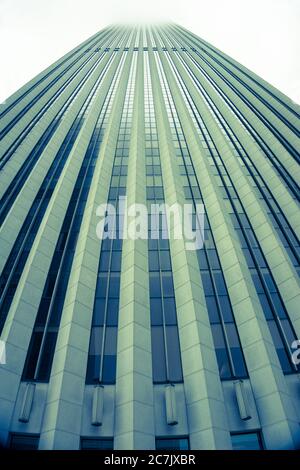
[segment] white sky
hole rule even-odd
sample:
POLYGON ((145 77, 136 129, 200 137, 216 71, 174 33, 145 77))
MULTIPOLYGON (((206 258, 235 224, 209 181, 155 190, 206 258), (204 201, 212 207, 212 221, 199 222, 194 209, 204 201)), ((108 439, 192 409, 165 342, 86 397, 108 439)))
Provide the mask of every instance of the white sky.
POLYGON ((149 22, 170 20, 178 23, 197 34, 245 65, 300 104, 300 0, 126 0, 0 0, 0 52, 1 62, 0 85, 0 102, 6 98, 49 65, 90 36, 111 23, 132 21, 149 22))

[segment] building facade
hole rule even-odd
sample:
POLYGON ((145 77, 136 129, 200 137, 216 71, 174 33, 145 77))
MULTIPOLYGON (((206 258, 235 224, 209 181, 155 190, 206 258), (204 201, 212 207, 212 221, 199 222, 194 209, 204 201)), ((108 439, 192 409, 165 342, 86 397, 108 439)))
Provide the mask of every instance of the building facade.
POLYGON ((0 439, 3 447, 44 449, 294 449, 300 447, 300 378, 299 201, 299 106, 255 74, 192 33, 177 25, 145 27, 110 26, 86 41, 21 88, 1 106, 0 151, 0 327, 2 351, 0 369, 0 439), (138 203, 149 211, 154 204, 192 208, 193 222, 201 205, 204 209, 201 247, 188 249, 184 237, 175 237, 170 221, 157 227, 157 236, 152 238, 148 227, 143 237, 123 237, 119 226, 126 208, 138 203), (115 227, 101 230, 98 208, 108 203, 116 210, 115 227))

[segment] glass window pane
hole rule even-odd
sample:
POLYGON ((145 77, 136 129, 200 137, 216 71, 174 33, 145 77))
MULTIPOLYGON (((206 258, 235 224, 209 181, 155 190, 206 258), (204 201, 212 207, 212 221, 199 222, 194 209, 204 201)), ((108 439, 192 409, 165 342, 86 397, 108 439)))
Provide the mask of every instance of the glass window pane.
POLYGON ((96 297, 98 298, 100 297, 105 298, 106 296, 106 292, 108 277, 107 273, 103 273, 98 276, 96 291, 96 297))
POLYGON ((202 282, 203 284, 204 292, 206 296, 213 295, 214 295, 214 292, 211 279, 210 273, 207 271, 201 271, 202 282))
POLYGON ((259 267, 263 268, 267 266, 266 265, 264 258, 260 249, 256 248, 253 250, 254 255, 259 266, 259 267))
POLYGON ((255 286, 256 292, 260 294, 260 293, 264 293, 264 290, 262 284, 260 280, 260 278, 256 270, 257 269, 252 269, 251 272, 252 279, 255 286))
MULTIPOLYGON (((205 238, 205 245, 206 249, 213 248, 215 248, 215 246, 211 231, 209 230, 211 229, 206 229, 204 230, 205 238)), ((207 226, 206 223, 205 226, 207 226)))
POLYGON ((256 242, 256 237, 255 237, 253 232, 252 229, 246 229, 246 231, 247 237, 249 241, 252 248, 254 248, 258 247, 257 240, 256 242))
POLYGON ((114 383, 116 378, 116 365, 117 343, 117 333, 118 329, 114 327, 107 327, 105 331, 105 342, 103 363, 102 380, 105 383, 114 383))
POLYGON ((240 242, 241 248, 247 248, 247 246, 248 246, 243 233, 241 229, 238 228, 237 227, 236 232, 238 235, 240 242))
POLYGON ((157 438, 156 441, 156 450, 189 450, 189 439, 187 438, 157 438))
POLYGON ((248 268, 255 268, 254 260, 253 259, 252 255, 247 247, 242 249, 244 255, 246 259, 246 261, 248 268))
POLYGON ((122 249, 122 244, 123 240, 121 239, 117 238, 113 240, 113 248, 112 246, 113 251, 121 251, 122 249))
POLYGON ((232 376, 230 368, 229 360, 224 340, 223 332, 221 326, 221 325, 215 324, 211 325, 212 331, 215 349, 221 379, 228 379, 232 376))
POLYGON ((197 187, 192 187, 192 192, 195 200, 196 199, 201 199, 201 193, 199 188, 197 187))
POLYGON ((23 434, 11 434, 10 439, 9 447, 10 449, 19 450, 36 450, 38 449, 39 441, 39 436, 37 435, 23 434))
POLYGON ((175 300, 174 298, 164 298, 163 303, 164 301, 164 309, 165 321, 166 325, 176 325, 177 323, 176 307, 175 300))
POLYGON ((192 199, 192 194, 191 190, 189 186, 183 188, 184 190, 184 194, 186 199, 192 199))
POLYGON ((118 194, 118 189, 115 187, 111 187, 109 193, 109 200, 115 200, 117 198, 118 194))
POLYGON ((173 297, 175 296, 174 291, 172 275, 172 273, 167 272, 163 272, 162 275, 163 294, 164 297, 173 297))
POLYGON ((93 326, 102 326, 104 321, 105 307, 106 303, 106 299, 102 298, 98 299, 96 298, 95 300, 93 316, 93 326))
POLYGON ((161 325, 163 324, 162 307, 161 298, 151 298, 150 301, 151 322, 151 325, 161 325))
POLYGON ((110 273, 109 286, 109 298, 119 298, 120 290, 120 273, 110 273))
POLYGON ((170 255, 168 251, 161 251, 160 254, 160 260, 161 270, 164 271, 170 271, 171 269, 171 260, 170 255))
POLYGON ((48 311, 51 299, 49 298, 42 298, 40 304, 36 320, 36 322, 35 326, 44 326, 46 322, 47 318, 48 311))
POLYGON ((160 273, 158 272, 151 272, 150 275, 150 295, 152 298, 155 297, 161 297, 160 275, 160 273))
POLYGON ((117 336, 118 328, 114 327, 107 327, 105 330, 105 343, 104 354, 107 355, 115 355, 117 351, 117 336))
POLYGON ((89 354, 95 356, 100 356, 101 354, 102 345, 103 337, 103 327, 93 327, 91 331, 91 336, 90 343, 89 354))
POLYGON ((34 332, 31 339, 29 350, 27 357, 26 362, 24 369, 23 378, 26 380, 30 380, 34 379, 35 369, 37 363, 39 351, 43 335, 42 332, 34 332))
POLYGON ((117 326, 118 324, 119 304, 119 299, 114 299, 112 298, 108 300, 107 313, 107 317, 106 324, 109 326, 117 326))
POLYGON ((270 293, 274 293, 278 291, 277 290, 272 278, 272 277, 269 271, 264 269, 265 270, 262 270, 263 277, 267 286, 268 289, 270 293))
POLYGON ((154 382, 158 382, 165 383, 167 379, 166 374, 166 362, 164 341, 163 328, 164 327, 156 326, 151 328, 152 356, 153 380, 154 382))
POLYGON ((154 200, 154 187, 147 187, 147 199, 150 200, 154 200))
POLYGON ((214 273, 213 271, 213 276, 215 283, 216 288, 218 295, 227 295, 227 292, 225 284, 223 274, 220 272, 222 271, 215 271, 214 273))
POLYGON ((243 227, 246 228, 250 228, 249 222, 247 216, 244 214, 240 214, 239 217, 243 227))
POLYGON ((278 293, 272 293, 271 296, 273 305, 274 305, 276 312, 277 316, 281 319, 286 319, 287 317, 284 306, 278 293))
POLYGON ((111 269, 111 271, 116 272, 120 272, 121 270, 121 264, 122 256, 122 252, 116 251, 117 252, 112 252, 111 269))
POLYGON ((246 367, 244 359, 241 348, 240 342, 238 337, 237 330, 235 324, 231 323, 225 325, 227 337, 231 353, 232 360, 234 365, 234 371, 236 377, 246 377, 247 375, 246 367))
POLYGON ((291 348, 291 345, 296 339, 295 335, 288 319, 285 319, 281 321, 281 325, 284 331, 287 341, 291 348))
POLYGON ((268 320, 272 320, 274 318, 273 313, 270 306, 269 302, 265 294, 259 294, 259 298, 262 308, 264 314, 266 319, 268 320))
POLYGON ((207 250, 207 253, 209 262, 211 269, 220 269, 220 266, 216 250, 207 250))
POLYGON ((170 380, 174 382, 182 382, 182 374, 181 359, 180 346, 177 326, 166 326, 166 334, 167 352, 170 380))
POLYGON ((261 450, 263 449, 261 441, 258 434, 256 433, 248 433, 246 434, 235 434, 237 435, 232 434, 231 437, 233 450, 261 450))
POLYGON ((240 344, 236 328, 235 324, 231 323, 227 324, 226 323, 225 327, 227 338, 229 345, 232 348, 239 348, 240 346, 240 344))
POLYGON ((113 439, 111 438, 82 438, 81 441, 81 450, 113 450, 113 439))
MULTIPOLYGON (((158 248, 158 240, 152 239, 150 235, 152 233, 150 232, 149 231, 148 244, 148 248, 150 252, 150 250, 154 251, 152 250, 157 250, 158 248)), ((149 252, 149 258, 152 257, 152 253, 150 254, 149 252)))
POLYGON ((231 351, 231 355, 234 367, 234 371, 235 377, 243 378, 248 376, 243 354, 241 348, 231 348, 230 351, 231 351))
POLYGON ((282 340, 278 330, 278 327, 275 321, 273 320, 271 320, 267 322, 273 339, 274 344, 276 348, 282 348, 283 346, 282 340))
POLYGON ((280 348, 276 349, 276 350, 281 367, 284 374, 289 374, 292 372, 294 372, 294 370, 292 367, 285 349, 278 349, 280 348))
POLYGON ((155 195, 156 199, 162 199, 164 198, 163 189, 162 187, 156 187, 155 189, 154 187, 155 195))
POLYGON ((150 251, 152 252, 149 252, 149 271, 158 271, 159 269, 159 261, 158 252, 154 251, 150 251))
POLYGON ((222 314, 223 321, 226 323, 234 322, 234 320, 230 302, 228 296, 220 296, 219 298, 219 302, 222 314))
POLYGON ((198 258, 199 265, 200 269, 208 270, 208 266, 205 252, 202 248, 202 250, 198 250, 197 254, 198 258))
POLYGON ((101 356, 88 355, 88 360, 87 368, 86 383, 88 384, 99 383, 100 369, 101 356))
POLYGON ((213 335, 215 348, 225 348, 225 344, 223 332, 222 328, 220 324, 213 324, 211 327, 212 333, 213 335))
POLYGON ((116 355, 105 355, 103 361, 102 382, 107 384, 111 384, 115 383, 116 377, 116 355))
POLYGON ((274 320, 269 320, 268 323, 273 340, 282 369, 284 373, 289 373, 293 370, 290 363, 289 358, 283 344, 281 337, 279 333, 278 328, 274 320))
POLYGON ((57 336, 57 332, 48 332, 46 335, 46 339, 44 345, 41 355, 41 359, 38 372, 38 380, 42 381, 47 380, 48 380, 50 375, 52 363, 52 360, 54 353, 56 342, 57 336))
POLYGON ((158 242, 159 244, 159 249, 162 250, 169 250, 170 246, 169 248, 169 243, 168 239, 162 239, 161 236, 158 242))
POLYGON ((209 315, 210 323, 220 323, 220 319, 218 313, 218 309, 216 301, 214 296, 208 296, 210 297, 206 297, 206 301, 208 313, 209 315))
POLYGON ((100 267, 99 271, 103 272, 107 272, 109 270, 110 252, 102 252, 101 254, 100 263, 100 267))

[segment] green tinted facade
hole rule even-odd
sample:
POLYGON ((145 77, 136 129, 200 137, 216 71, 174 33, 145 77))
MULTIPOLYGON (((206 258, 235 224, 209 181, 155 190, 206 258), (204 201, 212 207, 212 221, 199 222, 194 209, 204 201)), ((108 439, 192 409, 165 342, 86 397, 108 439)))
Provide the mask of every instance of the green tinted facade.
POLYGON ((0 107, 0 152, 0 334, 6 348, 6 364, 0 364, 0 443, 14 448, 83 449, 292 449, 300 447, 299 408, 300 339, 299 240, 299 106, 246 68, 178 25, 157 27, 109 26, 79 46, 19 90, 0 107), (111 203, 121 213, 120 198, 127 198, 127 204, 177 204, 205 205, 203 248, 192 251, 186 249, 185 241, 171 236, 167 241, 161 228, 156 239, 98 239, 96 232, 98 220, 96 211, 99 204, 111 203))

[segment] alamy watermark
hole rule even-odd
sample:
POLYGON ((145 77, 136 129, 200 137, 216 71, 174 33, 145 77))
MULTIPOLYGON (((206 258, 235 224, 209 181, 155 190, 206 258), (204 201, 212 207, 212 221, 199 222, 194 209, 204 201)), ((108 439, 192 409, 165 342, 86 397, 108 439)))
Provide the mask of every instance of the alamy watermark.
POLYGON ((101 218, 96 228, 97 237, 101 240, 106 239, 127 239, 136 240, 140 239, 147 240, 165 239, 184 240, 186 250, 192 251, 202 249, 204 242, 204 214, 205 212, 203 204, 185 204, 181 205, 175 202, 172 206, 165 204, 150 204, 150 211, 145 204, 137 204, 127 205, 127 196, 120 196, 116 204, 103 204, 97 207, 96 215, 101 218))

